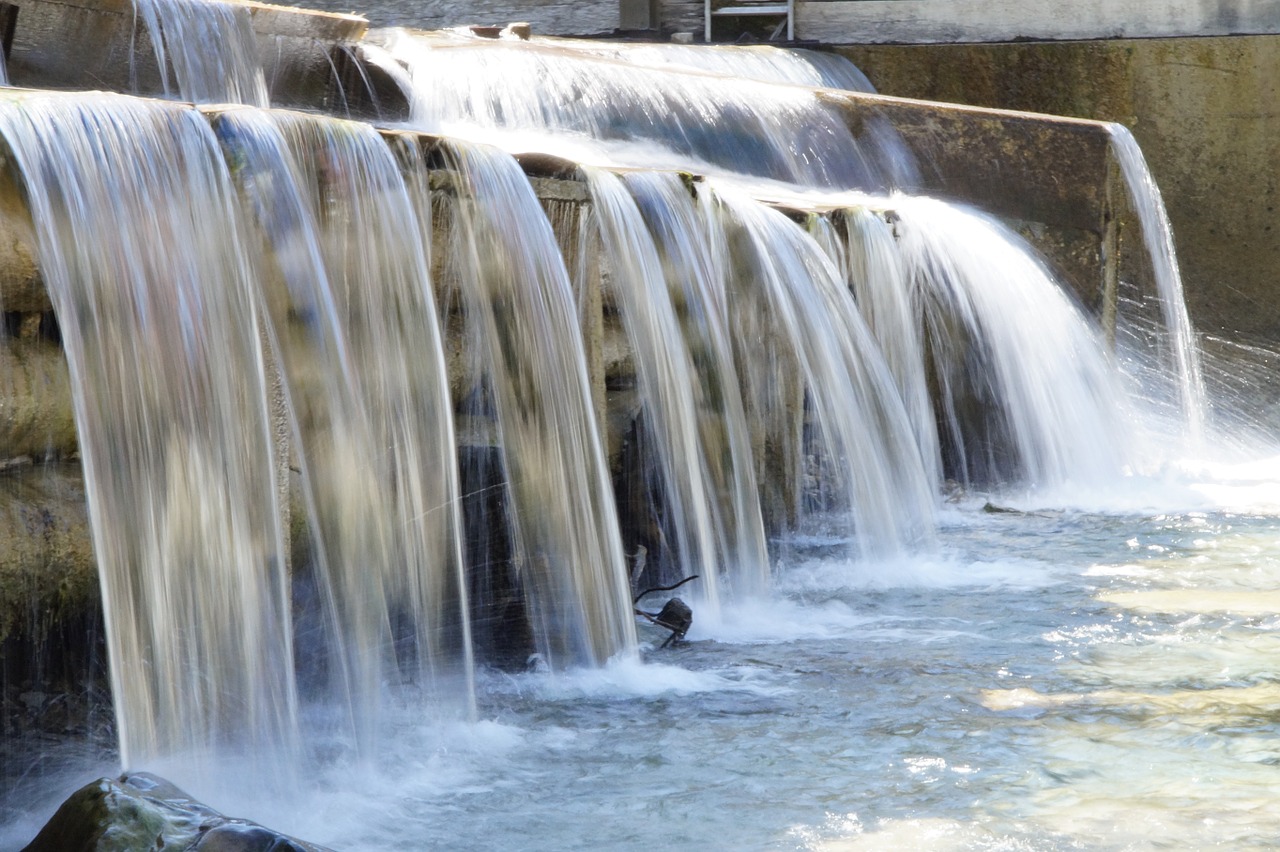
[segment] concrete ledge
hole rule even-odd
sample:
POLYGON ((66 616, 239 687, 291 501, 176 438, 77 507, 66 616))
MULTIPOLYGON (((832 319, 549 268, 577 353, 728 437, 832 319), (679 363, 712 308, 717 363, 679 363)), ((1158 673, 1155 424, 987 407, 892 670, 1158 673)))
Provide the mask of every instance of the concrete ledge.
MULTIPOLYGON (((268 4, 249 0, 226 0, 232 4, 242 6, 249 10, 256 32, 261 34, 310 38, 334 41, 361 39, 368 28, 367 18, 353 13, 335 13, 297 7, 268 4)), ((12 4, 22 9, 41 4, 104 14, 122 15, 132 19, 135 12, 132 0, 16 0, 12 4)))
POLYGON ((998 42, 1025 40, 1070 40, 1277 33, 1280 29, 1280 0, 1236 0, 1226 3, 1215 0, 1074 0, 1068 3, 1043 0, 837 0, 814 0, 796 3, 796 37, 831 44, 998 42))
MULTIPOLYGON (((1168 206, 1192 319, 1198 329, 1238 340, 1242 335, 1271 345, 1280 338, 1280 301, 1276 297, 1276 270, 1280 268, 1280 175, 1275 168, 1280 150, 1280 35, 990 44, 862 45, 838 49, 866 73, 878 90, 895 96, 1092 118, 1127 125, 1139 142, 1168 206)), ((1137 229, 1128 229, 1119 238, 1139 243, 1137 229)))
MULTIPOLYGON (((135 16, 130 0, 79 0, 73 3, 45 0, 18 0, 12 45, 7 58, 10 83, 18 87, 115 91, 154 96, 163 93, 162 77, 147 28, 135 16)), ((250 13, 273 103, 307 109, 328 109, 342 83, 350 88, 352 81, 335 79, 342 73, 341 48, 361 38, 367 30, 367 21, 360 16, 244 2, 250 13)))
POLYGON ((916 182, 902 189, 977 207, 1021 231, 1064 277, 1086 308, 1103 315, 1110 274, 1104 264, 1110 222, 1128 215, 1126 209, 1116 207, 1114 200, 1124 195, 1117 189, 1108 126, 1096 121, 847 92, 825 91, 820 96, 840 109, 856 136, 873 135, 877 127, 887 126, 896 131, 919 166, 916 182))

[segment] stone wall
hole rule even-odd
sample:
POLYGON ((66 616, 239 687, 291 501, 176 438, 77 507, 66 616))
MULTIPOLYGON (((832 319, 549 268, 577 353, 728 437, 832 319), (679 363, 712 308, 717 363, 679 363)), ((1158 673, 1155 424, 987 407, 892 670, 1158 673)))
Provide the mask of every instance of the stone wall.
POLYGON ((1201 332, 1280 341, 1280 297, 1275 275, 1280 263, 1280 91, 1280 36, 1262 36, 980 45, 919 45, 840 47, 838 51, 853 60, 884 94, 1121 122, 1130 127, 1144 151, 1169 208, 1193 321, 1201 332))
POLYGON ((647 29, 665 34, 688 31, 700 40, 704 31, 704 5, 703 0, 546 0, 473 0, 467 3, 459 3, 452 0, 367 0, 354 4, 349 0, 305 0, 299 5, 336 12, 348 11, 355 4, 374 27, 404 26, 422 29, 439 29, 473 25, 497 25, 518 21, 529 22, 535 35, 584 36, 610 34, 620 29, 632 32, 647 29), (657 27, 648 27, 635 22, 655 18, 657 27))
POLYGON ((697 39, 701 39, 705 27, 704 10, 704 3, 699 0, 660 0, 660 27, 663 32, 686 32, 693 33, 697 39))
POLYGON ((619 0, 473 0, 463 3, 452 0, 376 0, 364 3, 353 3, 349 0, 307 0, 304 5, 334 11, 349 9, 353 5, 358 6, 374 26, 404 26, 423 29, 441 29, 472 25, 502 25, 516 21, 529 22, 537 35, 591 35, 614 32, 620 25, 619 0))

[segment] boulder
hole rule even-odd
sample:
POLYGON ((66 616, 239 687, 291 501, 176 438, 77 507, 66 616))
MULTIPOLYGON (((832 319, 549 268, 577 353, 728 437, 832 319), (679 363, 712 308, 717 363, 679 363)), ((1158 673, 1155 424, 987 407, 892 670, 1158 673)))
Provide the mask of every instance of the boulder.
POLYGON ((116 779, 102 778, 83 787, 65 801, 24 852, 146 852, 163 849, 167 852, 327 852, 321 847, 300 841, 248 821, 226 817, 194 799, 166 780, 146 773, 129 773, 116 779))

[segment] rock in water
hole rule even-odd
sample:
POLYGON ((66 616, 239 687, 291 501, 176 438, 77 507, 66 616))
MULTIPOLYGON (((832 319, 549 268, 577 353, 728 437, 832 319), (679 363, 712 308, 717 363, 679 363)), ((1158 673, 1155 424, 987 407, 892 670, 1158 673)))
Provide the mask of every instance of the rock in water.
POLYGON ((690 607, 678 598, 671 598, 663 607, 655 618, 653 622, 673 632, 663 645, 665 647, 673 642, 682 640, 692 624, 693 616, 690 607))
POLYGON ((229 818, 200 803, 164 779, 145 773, 130 773, 117 779, 103 778, 89 784, 70 796, 23 852, 191 852, 328 852, 324 848, 300 841, 244 820, 229 818))

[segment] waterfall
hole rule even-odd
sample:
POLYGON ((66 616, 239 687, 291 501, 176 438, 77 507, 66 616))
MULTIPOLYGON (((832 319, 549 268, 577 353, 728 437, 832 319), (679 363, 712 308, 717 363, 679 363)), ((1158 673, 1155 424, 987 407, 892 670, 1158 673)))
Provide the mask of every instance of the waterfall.
MULTIPOLYGON (((734 449, 720 440, 712 421, 725 412, 716 399, 701 401, 708 389, 733 378, 733 373, 710 373, 717 365, 704 358, 697 366, 687 343, 690 338, 677 314, 663 260, 638 208, 621 177, 591 168, 587 173, 609 268, 613 270, 611 293, 615 298, 631 344, 641 394, 643 419, 656 459, 658 490, 666 497, 656 501, 663 512, 680 568, 675 577, 657 578, 667 584, 685 576, 696 575, 703 579, 701 590, 712 607, 718 603, 720 573, 735 573, 737 569, 756 580, 765 562, 741 564, 738 560, 746 556, 732 541, 721 515, 742 510, 723 503, 712 468, 713 460, 734 449)), ((645 544, 654 563, 666 556, 666 537, 659 532, 648 535, 645 544)), ((644 519, 654 510, 648 506, 631 506, 630 511, 644 519)), ((683 266, 672 270, 672 279, 683 278, 690 270, 683 266)), ((729 495, 737 489, 729 483, 729 495)))
POLYGON ((771 478, 792 490, 779 496, 783 514, 797 512, 801 494, 807 494, 812 508, 848 510, 863 555, 887 555, 929 543, 932 537, 936 487, 916 446, 908 415, 888 368, 839 271, 817 243, 791 220, 730 188, 717 185, 708 195, 709 219, 724 232, 719 240, 733 263, 728 290, 735 295, 731 312, 750 421, 764 424, 764 438, 757 441, 776 470, 771 478), (800 386, 787 376, 801 378, 800 386))
POLYGON ((1031 488, 1099 485, 1113 482, 1132 458, 1126 439, 1135 423, 1097 327, 1090 323, 1021 240, 984 215, 931 199, 899 197, 895 200, 895 231, 906 282, 923 325, 925 339, 919 352, 929 354, 942 410, 939 419, 951 476, 965 483, 1020 482, 1031 488))
POLYGON ((260 58, 249 5, 218 0, 134 0, 135 13, 146 25, 160 70, 164 95, 198 103, 229 103, 268 106, 269 95, 260 58), (171 89, 170 68, 176 79, 176 92, 171 89))
POLYGON ((217 142, 203 118, 189 109, 97 93, 14 97, 0 107, 0 130, 22 174, 37 229, 42 273, 59 320, 74 387, 73 398, 103 597, 121 758, 126 764, 205 748, 245 748, 269 765, 296 749, 296 708, 277 458, 273 438, 276 410, 259 343, 261 323, 250 260, 253 252, 217 142))
MULTIPOLYGON (((699 573, 705 605, 767 592, 773 564, 766 533, 827 532, 867 562, 935 548, 939 492, 948 478, 971 488, 1091 488, 1127 471, 1135 419, 1098 331, 1017 236, 973 210, 890 192, 907 166, 872 121, 859 135, 811 84, 859 84, 830 63, 741 50, 695 58, 689 50, 391 35, 380 61, 412 98, 412 128, 451 135, 439 138, 269 109, 248 10, 236 5, 145 2, 137 8, 184 99, 241 103, 207 110, 113 96, 11 96, 0 108, 0 127, 31 198, 41 262, 66 345, 105 602, 122 759, 127 763, 226 747, 290 765, 299 750, 301 705, 335 711, 321 723, 359 755, 375 755, 390 699, 475 709, 473 644, 489 663, 570 668, 633 655, 638 647, 625 545, 645 544, 661 581, 699 573), (512 151, 579 157, 559 172, 573 203, 541 197, 512 151), (635 389, 607 386, 602 325, 618 317, 635 389), (612 469, 611 405, 623 398, 641 481, 612 469)), ((1166 219, 1130 136, 1116 129, 1114 146, 1146 223, 1191 435, 1200 429, 1202 387, 1166 219)))
POLYGON ((411 104, 411 124, 423 130, 491 142, 512 151, 545 150, 593 164, 694 171, 701 173, 747 173, 756 177, 806 185, 869 189, 887 187, 897 173, 894 153, 872 127, 869 139, 856 138, 836 109, 824 103, 812 89, 625 62, 580 51, 515 41, 445 40, 396 31, 387 39, 386 54, 372 49, 367 54, 400 81, 411 104))
POLYGON ((896 221, 899 213, 859 205, 838 210, 829 216, 808 216, 808 228, 842 273, 861 315, 874 337, 906 410, 927 480, 936 483, 942 480, 941 458, 936 419, 931 400, 928 373, 924 361, 924 332, 919 303, 913 291, 906 263, 891 220, 896 221))
POLYGON ((662 264, 668 293, 680 325, 680 335, 674 339, 682 340, 691 368, 687 379, 694 387, 702 464, 709 476, 710 512, 715 527, 720 571, 727 576, 733 589, 740 593, 759 592, 767 587, 770 566, 760 506, 759 486, 734 356, 726 284, 726 259, 711 242, 711 231, 685 177, 673 173, 633 171, 621 175, 654 241, 662 264))
POLYGON ((1204 384, 1197 345, 1186 307, 1182 280, 1173 240, 1172 230, 1160 192, 1137 142, 1125 126, 1113 123, 1109 125, 1112 147, 1141 226, 1142 236, 1152 267, 1170 351, 1185 434, 1194 447, 1203 439, 1206 409, 1204 384))
POLYGON ((454 211, 456 230, 452 252, 468 327, 466 351, 483 360, 472 371, 489 395, 483 408, 492 406, 506 482, 517 566, 539 652, 548 665, 597 664, 633 648, 636 640, 617 519, 586 363, 577 303, 565 263, 545 213, 515 159, 490 147, 454 142, 444 152, 463 182, 454 211))
POLYGON ((273 338, 289 386, 312 548, 313 569, 325 603, 330 675, 366 753, 372 748, 382 685, 405 679, 420 686, 423 699, 430 700, 445 692, 470 696, 470 640, 461 541, 461 511, 450 395, 428 257, 430 225, 418 220, 430 207, 417 204, 396 157, 375 130, 364 124, 242 109, 222 113, 215 125, 276 261, 265 280, 281 279, 285 285, 263 295, 270 304, 273 338), (460 690, 448 683, 447 674, 463 678, 460 690))

